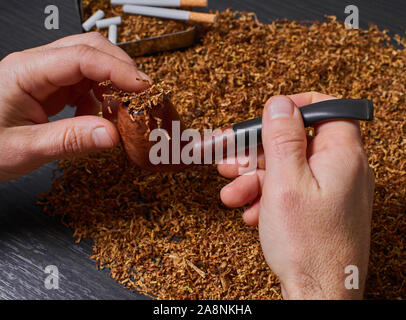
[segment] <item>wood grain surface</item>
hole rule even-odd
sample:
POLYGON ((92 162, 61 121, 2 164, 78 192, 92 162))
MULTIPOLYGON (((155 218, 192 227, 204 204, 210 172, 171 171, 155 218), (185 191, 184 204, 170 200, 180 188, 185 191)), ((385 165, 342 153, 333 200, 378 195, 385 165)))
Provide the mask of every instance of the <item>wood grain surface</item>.
MULTIPOLYGON (((147 299, 136 293, 131 293, 110 278, 107 271, 98 271, 94 261, 89 260, 92 244, 89 239, 76 244, 72 236, 72 231, 53 218, 46 216, 36 204, 37 195, 50 187, 52 172, 56 165, 52 163, 44 166, 22 178, 8 182, 0 183, 0 299, 147 299), (60 271, 59 289, 45 289, 44 280, 49 275, 44 272, 46 265, 56 265, 60 271)), ((371 23, 375 23, 381 28, 389 29, 392 34, 397 33, 405 36, 406 24, 406 0, 379 1, 365 0, 360 1, 316 0, 297 1, 289 0, 278 1, 274 0, 210 0, 209 5, 212 10, 223 10, 229 7, 237 10, 254 11, 262 22, 267 22, 276 18, 284 18, 300 20, 323 20, 325 14, 337 16, 342 22, 345 18, 344 9, 347 4, 354 4, 358 6, 360 14, 360 27, 365 28, 371 23)), ((78 18, 77 5, 75 0, 49 0, 45 3, 59 5, 61 16, 61 30, 46 30, 43 26, 43 18, 44 0, 0 0, 0 58, 10 52, 45 43, 70 34, 82 32, 78 18), (22 4, 29 3, 25 8, 22 4)), ((73 108, 67 108, 54 119, 73 116, 73 108)))

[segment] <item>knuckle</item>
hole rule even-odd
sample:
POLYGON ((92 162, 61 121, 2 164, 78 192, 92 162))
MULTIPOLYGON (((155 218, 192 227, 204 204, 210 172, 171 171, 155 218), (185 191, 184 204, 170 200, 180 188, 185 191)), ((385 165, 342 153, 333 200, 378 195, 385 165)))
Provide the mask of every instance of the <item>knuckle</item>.
POLYGON ((69 157, 74 155, 81 154, 83 151, 83 144, 82 140, 78 131, 75 127, 70 127, 65 130, 63 137, 61 146, 62 150, 62 154, 63 154, 69 157))
POLYGON ((22 54, 24 53, 20 52, 14 52, 7 55, 7 56, 3 58, 1 62, 6 63, 10 63, 15 62, 20 60, 22 54))
POLYGON ((87 37, 89 38, 90 43, 97 44, 102 43, 106 43, 107 41, 107 39, 100 33, 95 31, 87 33, 87 37))
POLYGON ((341 148, 341 155, 342 159, 346 162, 348 171, 351 176, 356 177, 365 176, 365 177, 369 176, 369 166, 367 157, 364 150, 361 145, 351 145, 341 148))
POLYGON ((369 167, 368 162, 368 160, 362 146, 356 146, 352 148, 352 152, 354 161, 354 166, 359 170, 361 170, 365 172, 368 172, 369 167))
POLYGON ((354 134, 350 132, 346 132, 342 131, 337 134, 337 135, 330 137, 328 141, 328 145, 332 148, 340 148, 342 149, 351 148, 355 150, 361 148, 362 150, 362 145, 360 135, 354 135, 354 134))
POLYGON ((302 149, 304 144, 306 143, 306 137, 300 134, 296 134, 291 132, 279 132, 278 134, 274 135, 269 143, 269 145, 274 156, 278 158, 284 158, 302 149))
POLYGON ((95 49, 89 45, 85 44, 79 44, 74 46, 73 45, 72 50, 75 52, 73 53, 77 55, 80 57, 85 57, 90 55, 93 54, 95 49))
POLYGON ((0 61, 0 70, 1 74, 0 79, 2 80, 7 78, 8 79, 7 84, 10 84, 18 80, 19 76, 18 72, 19 68, 22 64, 26 62, 27 59, 23 57, 24 53, 20 51, 21 52, 15 52, 11 53, 1 60, 0 61))

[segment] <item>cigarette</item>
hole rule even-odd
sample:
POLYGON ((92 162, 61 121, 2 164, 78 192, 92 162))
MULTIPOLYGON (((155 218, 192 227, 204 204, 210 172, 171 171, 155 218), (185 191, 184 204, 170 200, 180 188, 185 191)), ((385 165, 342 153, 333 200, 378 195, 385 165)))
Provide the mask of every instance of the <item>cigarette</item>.
POLYGON ((86 31, 88 31, 95 25, 97 21, 103 18, 104 18, 105 15, 103 11, 102 10, 98 10, 82 24, 82 28, 86 31))
POLYGON ((111 4, 114 5, 126 5, 124 4, 135 5, 158 7, 207 7, 207 0, 111 0, 111 4))
MULTIPOLYGON (((117 41, 117 26, 116 24, 112 24, 110 25, 109 26, 108 33, 108 37, 109 41, 116 45, 117 41)), ((110 112, 111 113, 112 113, 110 107, 108 107, 110 112)))
POLYGON ((128 5, 123 5, 123 12, 129 14, 135 14, 147 16, 157 17, 161 18, 178 20, 200 22, 210 23, 214 23, 218 20, 215 14, 209 14, 197 12, 193 12, 184 10, 170 9, 161 8, 144 6, 128 5))
POLYGON ((99 20, 96 22, 96 26, 99 30, 100 29, 106 28, 113 24, 118 25, 122 24, 121 23, 121 18, 122 17, 119 16, 115 17, 99 20))

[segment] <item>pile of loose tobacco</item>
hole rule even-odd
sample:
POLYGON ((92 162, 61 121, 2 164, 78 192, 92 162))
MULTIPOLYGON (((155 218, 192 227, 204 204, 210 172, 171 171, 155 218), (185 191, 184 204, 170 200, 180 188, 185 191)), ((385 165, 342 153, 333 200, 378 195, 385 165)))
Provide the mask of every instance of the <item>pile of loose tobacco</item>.
MULTIPOLYGON (((172 100, 188 127, 201 129, 205 127, 217 128, 227 124, 261 115, 264 103, 272 95, 289 94, 314 90, 339 97, 372 99, 376 107, 375 122, 362 124, 363 137, 370 163, 376 173, 376 190, 374 206, 371 252, 366 298, 401 298, 406 296, 405 204, 406 194, 405 120, 406 104, 406 49, 392 46, 388 35, 372 25, 368 30, 348 30, 333 18, 326 22, 308 25, 287 21, 275 21, 268 25, 260 24, 249 14, 228 11, 219 14, 219 23, 207 29, 200 43, 186 50, 136 59, 138 67, 157 81, 165 81, 173 90, 172 100)), ((277 299, 281 298, 278 281, 266 264, 261 251, 256 227, 245 226, 241 218, 242 209, 227 209, 220 203, 219 190, 229 181, 220 177, 213 166, 201 166, 178 173, 149 173, 136 168, 126 159, 121 148, 59 162, 62 175, 43 198, 44 209, 48 214, 60 216, 64 222, 73 229, 77 241, 89 237, 94 240, 93 257, 101 268, 109 268, 113 278, 129 288, 164 299, 277 299)), ((406 41, 398 38, 405 46, 406 41)))

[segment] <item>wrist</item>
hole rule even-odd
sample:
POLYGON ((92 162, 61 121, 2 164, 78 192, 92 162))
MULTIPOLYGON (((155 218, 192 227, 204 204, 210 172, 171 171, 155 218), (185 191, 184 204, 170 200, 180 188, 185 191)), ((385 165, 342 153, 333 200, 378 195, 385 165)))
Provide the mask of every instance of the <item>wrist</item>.
POLYGON ((327 299, 324 293, 320 284, 313 277, 303 274, 290 278, 286 280, 281 280, 281 288, 283 299, 288 300, 309 300, 316 299, 318 300, 323 299, 327 299))

